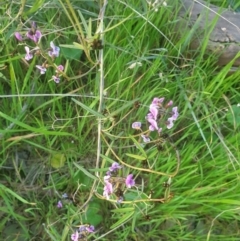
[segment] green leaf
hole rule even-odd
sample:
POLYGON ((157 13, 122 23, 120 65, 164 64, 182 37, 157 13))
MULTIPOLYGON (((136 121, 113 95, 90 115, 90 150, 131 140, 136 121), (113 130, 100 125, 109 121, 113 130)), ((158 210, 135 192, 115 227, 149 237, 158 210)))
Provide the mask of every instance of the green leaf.
POLYGON ((130 212, 129 212, 125 214, 114 224, 109 228, 112 229, 113 229, 121 225, 126 222, 133 216, 134 212, 134 211, 130 212))
MULTIPOLYGON (((22 122, 7 115, 0 111, 0 117, 2 117, 7 120, 25 129, 33 132, 42 134, 47 135, 65 136, 70 136, 75 137, 72 134, 65 132, 58 131, 60 132, 54 131, 49 131, 44 128, 36 128, 28 125, 22 122)), ((5 130, 1 130, 1 134, 2 133, 8 132, 8 130, 4 131, 5 130)))
POLYGON ((111 210, 111 212, 117 213, 121 213, 126 212, 124 213, 129 212, 133 212, 134 210, 134 208, 133 207, 129 207, 127 208, 122 208, 111 210))
POLYGON ((141 156, 133 154, 127 153, 125 154, 130 157, 141 161, 146 160, 146 157, 141 156))
POLYGON ((135 99, 131 101, 130 101, 123 105, 119 108, 111 113, 110 116, 114 116, 118 114, 119 113, 120 113, 125 109, 131 106, 131 107, 135 105, 133 104, 140 99, 138 98, 136 99, 135 99))
POLYGON ((96 111, 95 111, 84 104, 80 102, 73 98, 72 99, 75 103, 79 105, 83 108, 97 117, 101 118, 105 118, 105 116, 100 113, 96 111))
POLYGON ((146 159, 147 159, 147 155, 140 143, 132 136, 130 136, 130 137, 138 149, 145 158, 146 159))
POLYGON ((92 202, 90 202, 87 208, 86 214, 82 216, 82 222, 85 223, 91 223, 91 225, 97 226, 103 221, 103 217, 100 215, 102 211, 102 207, 98 199, 93 199, 92 202))
POLYGON ((84 50, 84 46, 78 43, 74 42, 73 45, 76 49, 79 49, 84 50))
POLYGON ((23 13, 23 16, 27 16, 34 13, 35 12, 40 9, 44 2, 44 0, 37 0, 39 1, 34 1, 34 4, 32 6, 27 12, 23 13))
POLYGON ((71 60, 79 60, 83 52, 82 49, 77 48, 73 45, 67 45, 69 46, 68 48, 65 44, 64 46, 61 46, 61 53, 66 59, 71 60))
POLYGON ((66 160, 66 158, 64 154, 57 153, 57 154, 52 155, 51 160, 50 158, 50 163, 52 167, 56 168, 60 168, 63 167, 66 160))
POLYGON ((236 127, 240 126, 240 106, 236 105, 232 105, 231 108, 230 112, 229 110, 226 116, 227 117, 227 121, 236 128, 236 127))
MULTIPOLYGON (((25 204, 36 205, 36 203, 31 203, 26 200, 14 192, 8 188, 1 184, 0 185, 0 190, 4 191, 3 192, 7 192, 8 193, 19 200, 21 202, 25 204)), ((0 191, 0 195, 2 195, 2 192, 1 193, 0 191)))
POLYGON ((74 165, 85 174, 85 175, 94 180, 98 180, 99 179, 90 173, 83 167, 74 162, 74 165))

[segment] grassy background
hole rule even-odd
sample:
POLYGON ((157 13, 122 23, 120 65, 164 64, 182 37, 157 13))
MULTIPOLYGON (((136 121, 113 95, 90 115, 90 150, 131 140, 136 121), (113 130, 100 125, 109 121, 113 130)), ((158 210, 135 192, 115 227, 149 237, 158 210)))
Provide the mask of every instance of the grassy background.
MULTIPOLYGON (((238 72, 228 77, 229 65, 219 71, 214 67, 214 57, 204 59, 201 51, 187 58, 190 33, 186 33, 180 40, 176 36, 177 13, 179 6, 178 1, 167 1, 167 7, 159 3, 157 11, 144 0, 116 1, 109 1, 104 14, 99 16, 104 1, 37 1, 24 0, 0 3, 1 18, 0 97, 0 197, 0 226, 1 240, 68 240, 78 225, 88 223, 95 225, 96 232, 88 236, 87 240, 239 240, 239 162, 240 156, 239 109, 237 105, 240 101, 238 72), (172 99, 179 109, 180 116, 172 130, 164 130, 162 138, 145 146, 143 150, 136 148, 135 144, 139 140, 139 132, 132 131, 131 124, 135 121, 144 121, 149 105, 154 97, 164 97, 168 100, 172 99), (65 75, 58 84, 50 81, 55 70, 49 69, 45 75, 40 75, 34 65, 43 63, 43 58, 39 56, 28 62, 24 61, 24 50, 25 42, 17 42, 13 34, 17 31, 25 33, 30 25, 31 21, 36 21, 43 34, 41 44, 46 50, 51 40, 61 48, 60 56, 55 60, 56 65, 63 64, 65 68, 65 75), (122 162, 123 166, 122 174, 133 173, 136 178, 136 187, 124 193, 125 201, 120 205, 113 200, 107 201, 102 197, 103 187, 102 179, 107 169, 114 161, 122 162), (100 38, 103 42, 104 48, 99 50, 65 48, 75 42, 80 43, 80 37, 87 46, 93 45, 94 39, 100 38), (177 169, 176 150, 170 146, 170 140, 180 153, 181 165, 177 175, 172 177, 170 187, 164 187, 163 183, 169 181, 170 174, 177 169), (60 210, 55 206, 63 193, 67 193, 70 198, 62 200, 64 205, 60 210), (104 23, 104 34, 100 35, 96 32, 101 26, 101 19, 104 23), (144 156, 148 160, 139 160, 130 155, 144 156), (81 22, 82 32, 72 27, 81 22), (129 65, 137 62, 142 64, 129 69, 129 65), (77 18, 72 17, 71 8, 75 11, 77 18), (88 28, 91 17, 92 29, 88 28), (91 33, 91 37, 86 37, 87 33, 91 33), (85 30, 84 19, 87 25, 85 30)), ((240 7, 234 2, 211 1, 212 3, 225 7, 240 7)), ((30 46, 35 46, 30 42, 26 42, 30 46)))

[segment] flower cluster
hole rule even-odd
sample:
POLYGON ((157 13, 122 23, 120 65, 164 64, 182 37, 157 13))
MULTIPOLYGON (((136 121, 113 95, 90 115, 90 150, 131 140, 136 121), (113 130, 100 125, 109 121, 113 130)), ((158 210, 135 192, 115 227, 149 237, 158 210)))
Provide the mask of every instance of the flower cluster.
MULTIPOLYGON (((122 166, 115 162, 114 162, 110 168, 109 166, 109 169, 104 177, 104 189, 103 196, 107 199, 109 199, 111 194, 113 194, 115 187, 119 185, 125 184, 127 188, 130 188, 135 185, 135 182, 133 178, 133 174, 129 174, 126 178, 119 177, 116 175, 118 171, 118 170, 122 168, 122 166)), ((123 199, 122 195, 121 195, 118 200, 118 202, 121 202, 123 199)))
POLYGON ((86 237, 89 233, 93 233, 95 229, 93 225, 79 225, 81 226, 77 229, 79 230, 74 231, 76 232, 71 235, 71 240, 74 241, 78 241, 80 237, 81 238, 86 237))
MULTIPOLYGON (((42 35, 41 31, 37 30, 37 24, 34 22, 31 23, 31 28, 28 30, 26 34, 26 38, 31 40, 35 42, 36 43, 38 43, 42 36, 42 35)), ((26 39, 18 32, 17 33, 16 31, 15 36, 18 41, 22 41, 26 39)))
MULTIPOLYGON (((56 208, 60 208, 59 209, 63 207, 63 202, 60 200, 58 201, 56 206, 58 207, 56 208)), ((63 193, 65 194, 62 194, 61 198, 64 199, 68 199, 68 197, 67 193, 63 193)))
MULTIPOLYGON (((164 125, 165 123, 167 129, 171 129, 173 126, 179 115, 177 106, 173 107, 171 111, 169 111, 170 107, 173 105, 173 101, 171 100, 166 104, 164 105, 163 103, 165 99, 164 97, 161 98, 154 98, 152 102, 149 107, 149 112, 145 118, 147 121, 149 126, 149 130, 147 134, 143 134, 140 136, 144 139, 143 140, 145 143, 150 142, 149 133, 155 131, 157 131, 159 135, 162 131, 162 127, 159 127, 159 121, 164 122, 164 125), (167 116, 167 120, 163 120, 166 119, 163 117, 167 116)), ((133 129, 141 130, 141 127, 142 123, 140 122, 135 122, 131 124, 133 129)))
MULTIPOLYGON (((25 59, 26 61, 30 61, 33 57, 35 53, 37 55, 42 54, 43 57, 45 53, 46 52, 47 52, 48 56, 54 61, 54 59, 58 57, 60 52, 60 48, 53 43, 53 41, 50 42, 50 48, 46 51, 41 50, 38 46, 38 44, 41 40, 42 34, 40 30, 37 30, 37 26, 35 22, 32 22, 31 27, 32 28, 27 31, 25 39, 19 32, 15 32, 15 36, 18 41, 30 40, 34 42, 36 45, 36 47, 31 50, 28 46, 25 46, 25 52, 26 50, 25 59)), ((60 65, 54 68, 57 70, 55 72, 57 73, 51 77, 57 83, 61 82, 60 81, 60 77, 64 69, 64 65, 60 65)), ((36 67, 40 72, 40 74, 45 74, 49 65, 46 60, 42 65, 36 65, 36 67)), ((47 57, 44 58, 47 59, 47 57)))

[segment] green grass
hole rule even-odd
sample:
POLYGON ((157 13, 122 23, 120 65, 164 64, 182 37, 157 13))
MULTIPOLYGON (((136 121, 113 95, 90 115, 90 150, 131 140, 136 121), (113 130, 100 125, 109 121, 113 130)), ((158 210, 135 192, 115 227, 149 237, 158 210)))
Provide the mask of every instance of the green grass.
MULTIPOLYGON (((186 32, 180 40, 176 35, 178 1, 167 1, 167 6, 159 5, 157 12, 144 1, 108 1, 105 11, 101 11, 105 1, 46 1, 48 0, 0 3, 1 19, 0 39, 1 43, 0 72, 0 144, 0 231, 2 240, 69 240, 79 225, 89 224, 95 226, 95 232, 87 235, 81 240, 190 240, 239 240, 239 215, 240 159, 239 108, 240 98, 238 73, 228 76, 231 63, 220 70, 216 70, 214 56, 204 57, 205 41, 201 50, 189 56, 189 42, 193 32, 186 32), (130 128, 134 121, 143 121, 143 131, 148 128, 145 118, 154 97, 165 97, 166 101, 173 100, 174 106, 178 106, 180 115, 171 130, 164 128, 161 137, 151 132, 151 143, 142 146, 141 133, 130 128), (108 201, 103 195, 104 175, 114 161, 122 165, 119 175, 125 178, 130 172, 134 175, 136 186, 126 190, 118 183, 124 194, 124 201, 118 205, 115 192, 108 201), (32 20, 36 22, 43 35, 40 47, 43 52, 27 62, 24 58, 26 43, 31 49, 36 45, 31 41, 18 42, 13 34, 18 31, 24 35, 29 29, 32 20), (44 51, 48 50, 50 41, 61 47, 60 56, 53 60, 44 51), (59 64, 65 67, 59 85, 51 80, 59 64), (45 75, 41 75, 34 65, 40 65, 46 60, 49 66, 45 75), (91 49, 102 41, 103 49, 91 49), (59 200, 63 203, 63 208, 56 208, 59 200), (69 194, 67 199, 61 198, 64 193, 69 194), (137 63, 134 68, 129 68, 133 63, 137 63)), ((228 7, 228 1, 211 1, 219 6, 228 7)), ((231 1, 231 7, 239 7, 231 1)))

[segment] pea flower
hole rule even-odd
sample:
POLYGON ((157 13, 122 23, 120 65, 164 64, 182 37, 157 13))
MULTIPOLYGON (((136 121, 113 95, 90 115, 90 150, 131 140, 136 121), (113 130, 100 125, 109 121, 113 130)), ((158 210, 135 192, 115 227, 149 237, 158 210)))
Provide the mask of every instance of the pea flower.
POLYGON ((173 107, 172 110, 172 116, 173 120, 176 120, 177 119, 179 115, 178 111, 178 107, 173 107))
POLYGON ((109 197, 113 192, 113 188, 112 184, 108 181, 108 177, 109 178, 111 177, 107 176, 103 178, 105 179, 104 182, 105 184, 104 189, 103 196, 106 197, 107 201, 109 198, 109 197))
POLYGON ((148 113, 146 117, 146 119, 150 124, 149 129, 150 131, 159 130, 158 124, 157 123, 157 119, 155 119, 154 115, 152 113, 148 113))
POLYGON ((137 130, 141 129, 141 122, 134 122, 133 124, 132 122, 132 127, 133 129, 137 129, 137 130))
POLYGON ((121 165, 120 165, 116 162, 115 161, 109 169, 110 172, 114 172, 118 170, 119 169, 121 169, 121 165))
POLYGON ((96 228, 92 225, 88 226, 86 226, 85 231, 87 231, 89 233, 93 233, 95 229, 96 228))
POLYGON ((84 237, 90 233, 93 233, 95 229, 96 228, 92 225, 80 225, 79 229, 77 230, 76 231, 76 232, 71 235, 71 240, 74 241, 78 241, 79 239, 80 237, 80 239, 84 237))
POLYGON ((78 231, 77 231, 71 235, 71 240, 74 241, 78 241, 79 235, 78 231))
POLYGON ((59 65, 57 68, 56 73, 56 75, 53 75, 52 78, 53 79, 55 83, 59 83, 60 81, 60 76, 59 78, 60 71, 61 73, 64 69, 64 66, 63 65, 59 65))
POLYGON ((53 79, 55 83, 59 83, 60 82, 60 78, 56 76, 52 76, 53 79))
POLYGON ((147 143, 150 142, 150 138, 146 135, 142 134, 141 136, 143 140, 143 142, 147 143))
POLYGON ((68 198, 68 194, 67 193, 63 193, 65 194, 62 194, 62 198, 67 199, 68 198))
POLYGON ((167 129, 171 129, 172 128, 174 124, 173 123, 173 119, 171 116, 169 119, 168 117, 167 124, 167 129))
POLYGON ((48 55, 53 58, 58 57, 59 56, 60 48, 54 45, 54 44, 51 40, 50 45, 51 49, 52 50, 48 51, 48 55))
POLYGON ((32 22, 31 27, 31 28, 26 34, 27 38, 31 39, 32 40, 36 43, 39 41, 42 35, 40 31, 38 29, 37 31, 37 26, 35 22, 32 22))
POLYGON ((25 54, 25 59, 28 61, 33 58, 33 56, 30 51, 29 47, 25 46, 26 56, 25 54))
POLYGON ((40 71, 40 74, 45 74, 45 73, 47 69, 45 67, 38 65, 36 65, 36 69, 37 67, 40 71))
POLYGON ((135 182, 133 178, 133 174, 129 174, 126 178, 125 183, 128 189, 129 188, 130 188, 135 185, 135 182))
POLYGON ((22 36, 19 32, 15 32, 15 34, 14 34, 17 40, 19 41, 23 41, 23 37, 22 36))
POLYGON ((58 209, 59 208, 62 208, 63 206, 62 202, 59 200, 57 204, 58 209))

